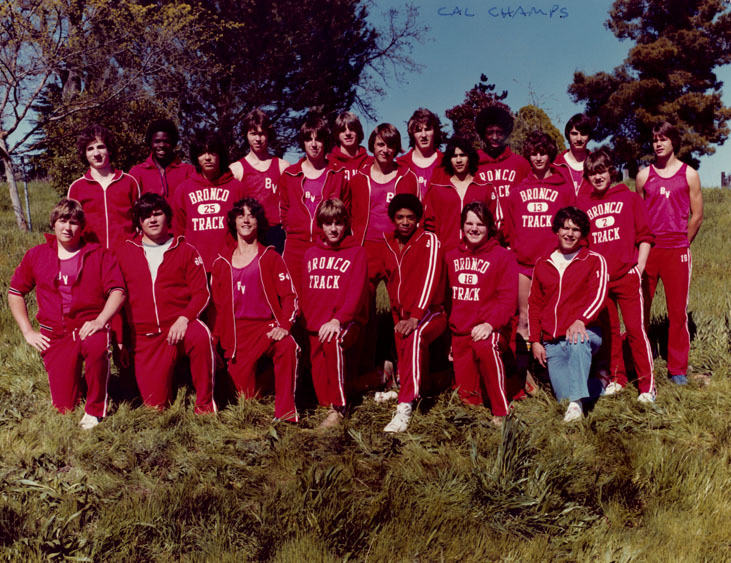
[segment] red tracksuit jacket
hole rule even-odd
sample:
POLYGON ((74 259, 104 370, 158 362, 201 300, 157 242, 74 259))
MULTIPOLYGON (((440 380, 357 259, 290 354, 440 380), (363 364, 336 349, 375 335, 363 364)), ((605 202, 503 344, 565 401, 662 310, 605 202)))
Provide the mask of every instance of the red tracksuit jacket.
POLYGON ((93 179, 89 168, 84 176, 73 182, 69 188, 67 196, 80 202, 83 208, 86 219, 86 224, 84 237, 87 241, 100 243, 103 247, 114 250, 123 245, 125 240, 133 236, 135 231, 132 225, 131 210, 140 193, 137 181, 131 176, 119 170, 114 170, 114 178, 106 190, 102 189, 101 185, 93 179))
POLYGON ((351 236, 346 236, 336 248, 326 245, 320 238, 304 255, 303 272, 302 307, 308 331, 317 332, 323 324, 335 318, 340 321, 341 327, 353 321, 361 325, 365 324, 368 318, 367 301, 368 292, 367 275, 367 261, 365 249, 351 236))
MULTIPOLYGON (((298 299, 288 271, 282 257, 271 247, 266 247, 259 242, 259 272, 267 303, 278 326, 290 331, 298 313, 298 299)), ((219 339, 227 358, 235 357, 237 342, 234 295, 231 258, 235 247, 230 247, 220 252, 213 265, 211 284, 214 306, 210 321, 213 326, 214 338, 219 339)))
POLYGON ((501 202, 504 203, 504 198, 508 197, 512 187, 518 185, 531 171, 530 165, 525 158, 517 154, 513 153, 510 147, 506 146, 504 151, 495 159, 482 150, 478 151, 479 157, 479 164, 477 177, 481 183, 492 183, 501 202))
POLYGON ((464 206, 474 201, 482 201, 486 203, 497 225, 502 221, 502 208, 494 188, 491 184, 479 182, 476 177, 468 187, 462 199, 445 173, 437 172, 433 175, 431 184, 424 200, 424 217, 423 224, 426 230, 432 231, 437 235, 445 253, 457 247, 462 237, 460 223, 461 213, 464 206))
POLYGON ((338 145, 327 156, 328 160, 338 167, 343 167, 346 181, 350 181, 357 171, 366 166, 370 165, 373 159, 368 154, 364 147, 359 146, 355 156, 351 157, 345 154, 338 145))
MULTIPOLYGON (((306 158, 301 158, 297 163, 287 168, 280 178, 278 190, 280 199, 280 220, 288 238, 294 238, 302 241, 311 242, 319 238, 322 231, 316 224, 315 215, 311 215, 304 201, 304 192, 303 188, 305 177, 301 167, 306 158)), ((322 192, 322 201, 335 198, 340 199, 349 211, 351 207, 351 197, 344 169, 337 163, 329 162, 324 173, 327 175, 322 192)))
POLYGON ((512 253, 499 245, 495 238, 488 240, 473 252, 462 241, 457 248, 448 252, 445 258, 451 292, 451 309, 449 317, 450 328, 455 335, 469 335, 476 325, 486 322, 492 326, 494 332, 498 332, 510 322, 517 308, 518 282, 517 264, 512 253))
POLYGON ((580 320, 586 325, 592 324, 602 309, 607 295, 608 275, 606 260, 600 255, 583 246, 578 253, 561 275, 553 263, 550 254, 540 257, 535 265, 530 292, 528 309, 530 338, 531 342, 551 341, 562 337, 573 322, 580 320))
POLYGON ((513 187, 505 205, 504 214, 505 218, 503 230, 506 242, 514 253, 519 264, 531 268, 537 259, 555 248, 556 240, 552 228, 553 217, 561 208, 575 204, 575 196, 573 188, 557 170, 551 169, 545 179, 539 180, 532 172, 517 186, 513 187))
POLYGON ((418 197, 423 201, 429 186, 432 178, 437 171, 441 170, 441 164, 444 154, 440 151, 436 149, 436 154, 437 156, 431 168, 431 173, 426 176, 421 175, 425 169, 418 166, 413 161, 414 150, 413 148, 405 154, 398 157, 397 162, 398 164, 407 166, 416 175, 419 190, 418 197))
POLYGON ((583 197, 589 195, 593 189, 591 183, 583 176, 583 172, 577 172, 572 170, 566 161, 565 156, 570 150, 565 150, 555 158, 552 164, 564 177, 566 181, 574 190, 576 197, 583 197), (574 183, 574 176, 580 176, 579 184, 577 189, 574 183))
POLYGON ((651 232, 644 202, 640 196, 623 184, 616 184, 602 193, 593 190, 588 196, 579 198, 578 206, 586 212, 592 224, 588 240, 590 249, 600 254, 606 259, 610 280, 616 280, 624 275, 637 264, 639 244, 645 242, 654 244, 654 236, 651 232))
MULTIPOLYGON (((370 215, 371 180, 368 168, 359 170, 351 180, 350 185, 352 200, 352 207, 351 211, 353 235, 360 245, 364 243, 370 215)), ((409 193, 418 196, 418 188, 416 176, 406 165, 398 165, 397 172, 395 193, 409 193)))
POLYGON ((76 282, 71 289, 71 307, 67 316, 62 315, 63 303, 58 287, 58 279, 60 268, 55 235, 46 234, 46 243, 38 245, 28 250, 17 268, 10 282, 9 293, 24 297, 36 287, 36 298, 38 305, 37 319, 41 327, 54 333, 61 334, 80 328, 84 323, 95 319, 102 310, 111 291, 115 289, 120 289, 126 292, 126 287, 115 256, 96 243, 85 242, 80 251, 80 265, 76 282))
POLYGON ((190 321, 197 319, 207 306, 209 297, 206 275, 202 259, 196 249, 185 241, 184 237, 178 235, 164 255, 163 260, 159 267, 154 285, 140 237, 127 241, 118 252, 119 263, 129 289, 129 298, 125 304, 125 315, 127 323, 131 326, 136 334, 159 334, 168 330, 178 317, 184 316, 190 321))
POLYGON ((152 154, 143 162, 136 165, 130 170, 129 174, 137 180, 141 194, 148 193, 156 193, 162 196, 170 203, 173 201, 175 191, 180 184, 195 173, 195 168, 192 164, 184 163, 177 157, 162 171, 158 168, 153 159, 152 154))
POLYGON ((418 228, 401 251, 394 233, 384 235, 387 245, 384 255, 388 292, 393 313, 398 319, 421 318, 427 310, 438 310, 442 308, 445 294, 445 278, 443 254, 440 243, 434 233, 430 233, 418 228))
POLYGON ((178 187, 173 198, 173 231, 176 236, 184 235, 187 242, 195 247, 203 258, 206 271, 210 272, 214 260, 223 246, 227 244, 230 236, 227 224, 227 213, 232 208, 234 203, 245 196, 243 185, 227 170, 213 183, 202 175, 196 172, 178 187))

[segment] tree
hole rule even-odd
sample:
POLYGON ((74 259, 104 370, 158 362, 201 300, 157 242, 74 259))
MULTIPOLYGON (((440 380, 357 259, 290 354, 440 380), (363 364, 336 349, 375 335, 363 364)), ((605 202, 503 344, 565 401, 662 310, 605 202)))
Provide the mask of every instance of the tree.
POLYGON ((267 2, 256 0, 201 0, 199 4, 206 25, 217 32, 192 53, 187 65, 171 69, 157 77, 155 87, 158 97, 166 98, 186 92, 180 100, 180 118, 184 131, 203 125, 218 129, 227 141, 235 158, 243 155, 246 132, 241 129, 242 118, 252 109, 260 106, 269 113, 277 132, 277 139, 271 144, 274 151, 280 154, 295 143, 296 133, 306 112, 314 109, 330 117, 353 107, 373 118, 373 97, 385 93, 387 82, 419 67, 410 57, 412 43, 418 40, 425 29, 418 24, 418 10, 409 4, 401 11, 392 9, 384 14, 384 25, 376 27, 368 20, 370 3, 359 0, 279 0, 267 2))
POLYGON ((158 6, 126 0, 111 3, 104 0, 16 0, 0 3, 0 159, 3 163, 18 227, 27 229, 18 194, 12 157, 31 153, 40 146, 37 136, 47 127, 83 112, 106 106, 111 107, 116 101, 145 91, 146 81, 168 65, 176 63, 182 46, 179 37, 198 37, 204 32, 195 28, 196 20, 190 6, 184 3, 168 2, 158 6), (36 106, 44 101, 50 102, 43 112, 38 112, 36 106))
POLYGON ((514 129, 510 137, 510 143, 512 151, 522 154, 523 146, 525 140, 529 133, 535 130, 539 130, 547 134, 554 139, 557 149, 561 153, 565 148, 564 136, 554 125, 546 113, 541 109, 532 104, 519 109, 516 116, 514 129))
POLYGON ((620 40, 628 39, 635 42, 623 64, 610 73, 602 72, 589 76, 577 70, 568 91, 575 102, 584 102, 587 114, 595 118, 598 124, 594 137, 597 142, 609 137, 619 160, 627 164, 631 175, 637 172, 639 161, 651 158, 651 127, 659 121, 666 119, 678 127, 683 135, 680 157, 697 167, 699 156, 715 152, 713 144, 723 144, 729 133, 727 122, 731 117, 731 110, 723 105, 721 98, 721 84, 713 69, 731 62, 731 14, 724 0, 615 0, 606 25, 620 40))
POLYGON ((471 139, 476 148, 480 148, 482 143, 475 129, 475 119, 482 109, 489 106, 498 105, 510 111, 509 107, 501 101, 507 97, 508 93, 505 89, 499 94, 494 93, 496 86, 487 82, 488 78, 485 74, 480 74, 480 82, 467 92, 463 103, 448 109, 445 113, 447 118, 451 120, 454 134, 471 139))

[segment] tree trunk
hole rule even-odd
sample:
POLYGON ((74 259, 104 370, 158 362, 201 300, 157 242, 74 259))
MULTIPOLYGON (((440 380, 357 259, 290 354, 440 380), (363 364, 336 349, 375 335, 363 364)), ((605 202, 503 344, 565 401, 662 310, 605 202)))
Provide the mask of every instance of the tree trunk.
POLYGON ((4 139, 0 137, 0 158, 2 159, 5 169, 5 174, 9 189, 10 197, 18 228, 23 231, 29 231, 28 227, 23 209, 22 208, 14 173, 12 162, 7 151, 7 146, 4 139))

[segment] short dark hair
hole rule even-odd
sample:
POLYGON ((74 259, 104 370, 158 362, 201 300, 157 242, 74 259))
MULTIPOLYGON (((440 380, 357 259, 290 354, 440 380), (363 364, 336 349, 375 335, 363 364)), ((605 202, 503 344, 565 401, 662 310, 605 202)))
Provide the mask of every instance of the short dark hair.
POLYGON ((397 155, 402 152, 401 136, 397 128, 393 125, 389 123, 381 123, 370 134, 368 142, 368 149, 373 154, 375 142, 377 137, 381 137, 388 147, 394 150, 397 155))
POLYGON ((265 234, 269 226, 263 206, 254 198, 247 197, 239 200, 234 203, 232 209, 229 210, 227 216, 227 225, 229 232, 236 241, 237 235, 236 220, 238 216, 244 215, 244 208, 248 208, 251 215, 253 215, 257 222, 257 240, 263 244, 265 241, 265 234))
POLYGON ((554 140, 547 134, 539 130, 534 130, 528 134, 523 146, 523 156, 527 159, 529 159, 531 155, 540 153, 547 154, 549 157, 550 162, 553 162, 557 154, 557 148, 554 140))
POLYGON ((275 136, 275 131, 271 124, 268 114, 259 108, 255 108, 246 114, 242 121, 244 136, 251 130, 255 130, 260 127, 265 133, 269 142, 273 140, 275 136))
POLYGON ((301 126, 298 136, 298 142, 300 149, 304 151, 304 143, 314 135, 315 139, 324 143, 325 154, 329 152, 332 146, 332 134, 327 120, 322 116, 316 113, 310 113, 301 126))
POLYGON ((580 229, 582 238, 586 238, 590 231, 590 221, 586 213, 582 210, 574 206, 568 206, 559 210, 554 217, 552 223, 552 231, 557 234, 559 229, 563 227, 568 220, 572 221, 580 229))
POLYGON ((357 115, 349 111, 339 113, 334 122, 333 133, 333 140, 336 145, 340 146, 339 137, 340 133, 345 131, 346 127, 355 132, 358 145, 364 140, 364 133, 363 128, 357 115))
POLYGON ((510 135, 514 126, 514 119, 509 110, 499 105, 492 105, 481 110, 476 119, 476 130, 480 138, 484 139, 485 130, 488 126, 497 125, 501 127, 504 131, 506 136, 510 135))
POLYGON ((388 215, 392 222, 397 212, 402 209, 407 209, 413 212, 416 216, 417 220, 420 220, 423 216, 423 205, 416 195, 408 193, 397 193, 392 199, 388 206, 388 215))
POLYGON ((415 147, 415 136, 416 128, 421 125, 425 125, 429 128, 433 129, 434 133, 434 147, 437 148, 442 145, 442 138, 441 123, 437 115, 428 109, 424 108, 418 108, 412 115, 409 120, 407 125, 407 129, 409 140, 409 146, 415 147))
POLYGON ((334 198, 323 201, 318 208, 315 217, 317 226, 321 228, 326 222, 339 220, 343 222, 347 230, 350 226, 350 215, 346 206, 340 199, 334 198))
POLYGON ((230 162, 228 151, 221 135, 217 132, 204 129, 199 129, 195 134, 190 147, 190 159, 199 173, 201 172, 201 168, 197 158, 203 154, 209 153, 218 155, 221 174, 228 169, 230 162))
POLYGON ((150 147, 154 135, 159 132, 167 133, 173 146, 177 145, 179 141, 179 132, 174 122, 169 119, 159 119, 151 122, 147 128, 144 141, 146 146, 150 147))
POLYGON ((441 166, 450 177, 455 174, 451 160, 454 156, 455 152, 458 147, 468 157, 468 170, 470 174, 474 176, 477 172, 479 164, 479 156, 471 141, 463 137, 452 137, 447 144, 444 155, 441 162, 441 166))
POLYGON ((86 148, 98 138, 104 143, 109 153, 110 161, 114 158, 117 149, 114 135, 106 128, 98 124, 92 124, 84 129, 77 138, 77 149, 80 160, 85 166, 89 166, 89 161, 86 155, 86 148))
POLYGON ((584 162, 584 169, 583 176, 588 179, 589 175, 606 172, 609 171, 611 180, 615 180, 617 177, 617 170, 615 165, 614 165, 611 153, 606 148, 599 148, 589 154, 584 162))
POLYGON ((473 212, 487 228, 487 236, 489 240, 494 237, 496 233, 496 228, 493 216, 485 202, 477 200, 465 205, 461 213, 460 224, 460 229, 463 229, 469 212, 473 212))
POLYGON ((77 221, 82 228, 85 227, 86 223, 85 215, 81 203, 76 200, 65 197, 62 197, 51 211, 49 219, 49 225, 52 230, 54 229, 56 221, 60 219, 65 220, 71 219, 77 221))
POLYGON ((674 152, 676 156, 680 148, 680 133, 678 129, 668 121, 662 121, 654 126, 652 129, 652 135, 664 136, 671 140, 674 152))
POLYGON ((173 212, 169 203, 160 194, 148 192, 142 195, 134 204, 132 210, 132 223, 134 228, 141 231, 141 223, 152 215, 155 210, 161 210, 165 215, 168 227, 170 227, 172 222, 173 212))
POLYGON ((568 140, 570 136, 570 131, 574 128, 582 134, 587 135, 591 140, 594 130, 594 122, 592 118, 583 113, 579 113, 572 116, 568 121, 565 127, 565 138, 568 140))

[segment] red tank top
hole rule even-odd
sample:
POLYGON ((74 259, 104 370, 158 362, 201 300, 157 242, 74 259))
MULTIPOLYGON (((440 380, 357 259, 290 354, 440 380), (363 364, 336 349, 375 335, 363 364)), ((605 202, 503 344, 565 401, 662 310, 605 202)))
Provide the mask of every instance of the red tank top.
POLYGON ((393 225, 388 215, 388 206, 396 191, 396 184, 397 176, 395 178, 384 184, 374 181, 371 177, 370 182, 371 191, 370 196, 370 213, 365 236, 365 240, 372 241, 384 241, 383 236, 383 232, 391 232, 393 229, 393 225))
POLYGON ((243 268, 232 267, 232 273, 235 319, 240 320, 268 320, 273 318, 271 309, 268 305, 261 280, 259 266, 259 256, 243 268))
POLYGON ((62 299, 62 310, 64 315, 70 313, 72 297, 71 289, 78 276, 80 252, 73 256, 67 259, 59 259, 58 289, 62 299))
POLYGON ((255 168, 244 158, 239 161, 243 168, 243 176, 241 182, 244 187, 244 192, 247 197, 251 197, 257 200, 264 208, 266 217, 270 226, 280 225, 279 210, 279 195, 277 191, 278 182, 280 175, 280 167, 278 158, 274 157, 270 161, 270 165, 266 171, 260 171, 255 168))
POLYGON ((310 179, 305 177, 303 187, 303 196, 304 202, 312 218, 314 218, 319 204, 322 200, 322 193, 327 176, 327 171, 325 171, 317 179, 310 179))
POLYGON ((690 202, 689 187, 686 177, 687 165, 683 164, 672 177, 666 178, 660 176, 654 166, 650 166, 648 178, 644 186, 645 201, 652 231, 655 236, 655 247, 660 248, 683 248, 689 246, 687 225, 690 213, 690 202))

